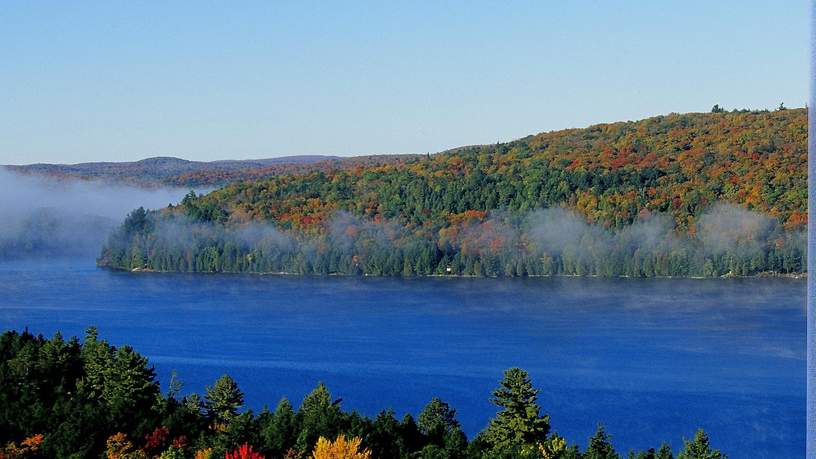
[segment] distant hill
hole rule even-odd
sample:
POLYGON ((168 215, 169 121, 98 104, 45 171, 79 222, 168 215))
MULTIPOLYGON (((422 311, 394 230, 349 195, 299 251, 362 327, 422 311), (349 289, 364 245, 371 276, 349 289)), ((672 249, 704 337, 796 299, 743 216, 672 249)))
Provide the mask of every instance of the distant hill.
POLYGON ((301 155, 264 159, 242 160, 222 160, 209 162, 191 161, 173 157, 155 157, 133 162, 96 162, 73 164, 35 164, 19 166, 5 166, 6 169, 20 174, 91 180, 101 180, 115 183, 148 186, 157 186, 161 185, 194 187, 222 185, 237 180, 256 179, 286 173, 306 172, 312 170, 328 170, 348 166, 380 164, 404 160, 412 157, 412 155, 378 155, 347 158, 319 155, 301 155))
POLYGON ((237 182, 203 196, 188 195, 180 205, 131 216, 107 245, 99 262, 103 265, 128 269, 413 275, 418 274, 519 275, 575 274, 580 275, 684 276, 802 272, 807 193, 807 113, 805 109, 676 114, 537 134, 507 143, 465 147, 407 161, 273 176, 259 180, 237 182))

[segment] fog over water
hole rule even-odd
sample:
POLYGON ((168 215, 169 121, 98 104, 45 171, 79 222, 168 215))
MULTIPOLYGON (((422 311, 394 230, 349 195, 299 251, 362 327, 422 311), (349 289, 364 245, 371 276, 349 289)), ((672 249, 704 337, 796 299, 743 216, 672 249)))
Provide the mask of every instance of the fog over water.
POLYGON ((52 178, 16 174, 0 167, 0 228, 0 256, 45 256, 57 254, 72 254, 97 255, 102 243, 114 227, 120 224, 129 211, 141 206, 148 208, 160 208, 179 201, 189 189, 158 188, 150 189, 140 187, 72 179, 59 180, 52 178))

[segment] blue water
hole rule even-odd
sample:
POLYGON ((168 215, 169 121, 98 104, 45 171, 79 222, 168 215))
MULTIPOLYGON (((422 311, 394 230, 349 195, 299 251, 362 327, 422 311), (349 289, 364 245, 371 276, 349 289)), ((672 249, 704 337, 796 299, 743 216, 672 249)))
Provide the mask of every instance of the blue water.
POLYGON ((150 359, 164 383, 175 369, 188 391, 200 391, 224 372, 235 377, 246 394, 248 406, 256 410, 285 396, 296 403, 321 380, 345 406, 373 416, 381 408, 392 407, 400 418, 406 412, 416 413, 435 394, 452 403, 468 435, 477 433, 495 412, 488 400, 504 369, 517 365, 528 370, 541 391, 540 404, 552 417, 553 429, 584 446, 598 423, 604 423, 618 449, 657 447, 664 439, 679 449, 682 436, 691 437, 698 426, 710 432, 713 443, 734 458, 804 458, 805 428, 805 281, 785 279, 691 280, 527 279, 402 279, 150 274, 116 273, 98 269, 89 260, 60 260, 46 262, 0 262, 0 327, 80 336, 88 325, 97 325, 101 336, 114 344, 130 344, 150 359))

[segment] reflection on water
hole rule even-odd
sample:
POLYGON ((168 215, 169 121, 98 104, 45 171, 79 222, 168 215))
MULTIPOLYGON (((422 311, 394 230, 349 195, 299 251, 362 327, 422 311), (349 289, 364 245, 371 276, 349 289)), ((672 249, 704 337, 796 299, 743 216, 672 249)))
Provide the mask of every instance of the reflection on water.
POLYGON ((676 448, 701 425, 731 457, 800 457, 804 456, 805 338, 805 281, 788 279, 672 280, 577 279, 404 279, 281 277, 110 273, 96 268, 88 260, 63 260, 48 262, 0 262, 0 326, 50 334, 59 329, 67 336, 80 334, 92 323, 113 344, 130 344, 151 359, 164 382, 175 368, 189 391, 200 391, 223 372, 236 377, 253 409, 275 404, 282 395, 297 401, 319 381, 325 381, 346 408, 372 414, 384 407, 416 413, 435 394, 453 403, 468 434, 478 432, 494 412, 487 398, 506 368, 518 365, 528 370, 542 391, 541 403, 559 434, 584 443, 599 421, 606 425, 619 449, 646 448, 667 440, 676 448))

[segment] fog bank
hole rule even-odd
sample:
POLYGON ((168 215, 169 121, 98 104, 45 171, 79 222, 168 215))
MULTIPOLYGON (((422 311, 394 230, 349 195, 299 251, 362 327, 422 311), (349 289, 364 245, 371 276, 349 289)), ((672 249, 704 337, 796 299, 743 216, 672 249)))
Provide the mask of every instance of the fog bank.
POLYGON ((583 275, 640 277, 750 275, 765 272, 802 273, 805 248, 802 228, 786 230, 777 219, 728 204, 715 204, 701 214, 691 227, 676 229, 672 215, 642 212, 636 222, 616 229, 588 223, 583 216, 564 208, 552 208, 526 212, 499 210, 452 215, 445 226, 404 227, 396 220, 369 220, 338 210, 325 223, 322 231, 304 232, 276 227, 274 222, 214 223, 196 216, 195 207, 170 214, 138 213, 129 217, 102 252, 101 264, 122 269, 195 272, 271 272, 312 274, 428 275, 433 274, 455 274, 496 276, 583 275))
POLYGON ((96 256, 104 240, 132 209, 142 206, 146 208, 159 208, 180 200, 188 190, 164 188, 152 189, 114 185, 100 182, 21 175, 0 168, 0 237, 0 258, 67 255, 96 256))

